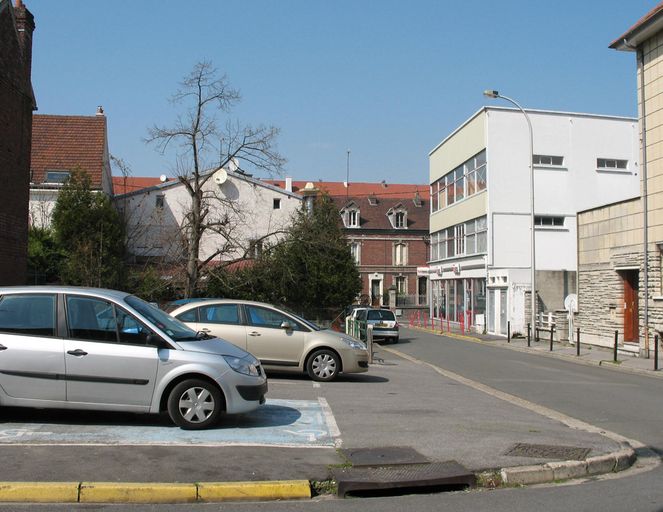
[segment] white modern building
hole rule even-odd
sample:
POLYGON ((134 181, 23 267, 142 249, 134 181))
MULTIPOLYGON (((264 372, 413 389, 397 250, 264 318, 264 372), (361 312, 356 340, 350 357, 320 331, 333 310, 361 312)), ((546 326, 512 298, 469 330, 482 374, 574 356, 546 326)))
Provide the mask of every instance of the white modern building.
POLYGON ((430 222, 431 250, 428 272, 431 283, 431 315, 495 334, 507 334, 507 322, 511 322, 511 332, 526 333, 530 309, 531 269, 531 214, 529 161, 532 157, 535 180, 535 222, 537 309, 544 312, 562 310, 565 297, 576 292, 577 254, 576 212, 639 196, 638 127, 636 119, 588 114, 527 110, 533 126, 533 157, 530 153, 527 122, 522 112, 511 108, 484 107, 467 120, 430 152, 431 214, 430 222))
MULTIPOLYGON (((303 196, 292 192, 291 179, 285 180, 290 186, 283 189, 243 173, 226 170, 216 171, 212 170, 205 175, 206 181, 203 186, 204 210, 209 227, 202 237, 199 257, 201 261, 226 261, 256 256, 266 244, 271 243, 281 235, 291 224, 293 216, 303 202, 303 196)), ((128 253, 139 259, 157 259, 167 262, 174 262, 181 259, 184 240, 182 231, 191 208, 192 199, 180 178, 170 179, 163 178, 163 183, 114 196, 114 203, 124 218, 127 226, 128 253)))

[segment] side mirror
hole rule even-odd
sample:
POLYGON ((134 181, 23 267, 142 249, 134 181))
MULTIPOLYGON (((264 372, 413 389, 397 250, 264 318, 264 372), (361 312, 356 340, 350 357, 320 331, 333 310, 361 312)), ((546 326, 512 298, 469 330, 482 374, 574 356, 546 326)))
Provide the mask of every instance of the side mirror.
POLYGON ((293 327, 291 323, 287 321, 283 321, 279 327, 285 330, 293 330, 293 327))

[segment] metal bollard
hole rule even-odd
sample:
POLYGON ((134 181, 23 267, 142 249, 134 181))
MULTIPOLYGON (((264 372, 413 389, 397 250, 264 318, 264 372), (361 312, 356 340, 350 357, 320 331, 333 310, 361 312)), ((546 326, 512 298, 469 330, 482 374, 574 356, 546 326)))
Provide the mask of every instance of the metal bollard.
POLYGON ((659 346, 658 348, 659 342, 659 337, 657 333, 654 338, 655 342, 654 355, 654 370, 657 371, 658 369, 658 354, 659 346))
POLYGON ((579 356, 580 356, 580 328, 577 328, 577 332, 576 351, 576 355, 579 356))
POLYGON ((367 337, 366 342, 368 353, 368 360, 369 364, 373 364, 373 325, 368 325, 367 328, 367 337))
POLYGON ((531 324, 528 323, 527 326, 527 346, 530 347, 531 345, 531 324))
POLYGON ((552 325, 550 328, 550 350, 552 353, 553 349, 553 332, 554 328, 552 325))
POLYGON ((511 336, 511 332, 510 321, 508 321, 507 324, 507 342, 510 343, 511 336))
POLYGON ((618 362, 617 354, 618 350, 618 330, 615 330, 614 347, 613 362, 618 362))

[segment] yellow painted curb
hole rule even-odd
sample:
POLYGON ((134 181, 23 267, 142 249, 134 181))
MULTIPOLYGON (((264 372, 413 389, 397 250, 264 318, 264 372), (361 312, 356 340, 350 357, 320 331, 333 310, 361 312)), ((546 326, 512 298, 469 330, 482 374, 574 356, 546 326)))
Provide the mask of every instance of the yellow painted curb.
POLYGON ((216 483, 211 482, 198 484, 198 496, 200 501, 212 502, 238 500, 265 500, 288 499, 311 499, 311 493, 309 481, 305 480, 295 480, 291 481, 273 481, 239 482, 234 483, 230 482, 216 483))
POLYGON ((80 486, 80 495, 79 502, 84 503, 172 503, 193 502, 197 501, 197 489, 195 484, 146 483, 82 482, 80 486))
POLYGON ((0 482, 0 502, 21 502, 44 503, 69 503, 78 501, 79 482, 0 482))

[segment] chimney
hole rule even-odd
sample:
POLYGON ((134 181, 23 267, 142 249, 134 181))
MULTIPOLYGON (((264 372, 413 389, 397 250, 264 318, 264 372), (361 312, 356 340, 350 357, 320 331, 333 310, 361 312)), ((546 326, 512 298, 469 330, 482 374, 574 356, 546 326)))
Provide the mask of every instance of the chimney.
POLYGON ((34 16, 27 9, 21 0, 16 0, 14 10, 14 14, 16 22, 16 26, 19 37, 19 43, 23 57, 24 71, 24 78, 26 85, 30 86, 31 82, 32 41, 33 33, 35 29, 34 16))
POLYGON ((285 180, 285 190, 288 192, 292 192, 292 177, 286 177, 285 180))
POLYGON ((97 107, 96 115, 99 116, 104 116, 104 110, 102 106, 101 105, 97 107))

